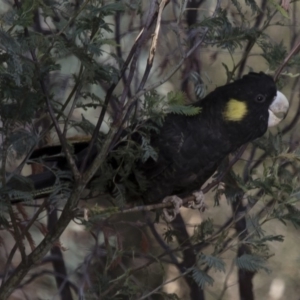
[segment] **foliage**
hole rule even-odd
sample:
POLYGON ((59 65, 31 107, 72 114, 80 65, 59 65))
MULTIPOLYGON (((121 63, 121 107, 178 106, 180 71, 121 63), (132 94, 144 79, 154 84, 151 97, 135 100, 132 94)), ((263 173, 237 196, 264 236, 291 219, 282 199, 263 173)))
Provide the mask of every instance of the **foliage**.
MULTIPOLYGON (((158 160, 157 149, 151 145, 150 133, 158 132, 167 114, 179 114, 189 117, 201 114, 201 110, 192 103, 194 99, 200 100, 220 83, 230 82, 253 68, 253 57, 259 56, 261 70, 273 74, 285 60, 299 35, 296 29, 291 33, 292 46, 282 37, 276 37, 272 29, 275 25, 285 27, 291 20, 288 12, 275 1, 262 1, 261 7, 255 0, 231 0, 226 8, 218 1, 207 4, 210 9, 200 7, 204 1, 182 1, 181 8, 176 1, 165 1, 166 7, 158 6, 156 1, 95 0, 79 1, 16 1, 1 13, 0 43, 1 193, 0 225, 3 230, 11 235, 15 243, 15 248, 0 235, 0 245, 9 249, 2 272, 3 283, 0 289, 0 299, 6 299, 17 289, 31 283, 40 274, 37 266, 44 258, 54 264, 49 275, 56 277, 57 286, 50 296, 67 293, 72 287, 79 299, 186 299, 189 292, 182 288, 181 294, 169 293, 163 288, 168 282, 184 280, 190 290, 199 296, 210 285, 213 290, 217 282, 216 277, 229 275, 228 253, 236 257, 230 259, 239 269, 254 274, 262 270, 269 272, 273 266, 267 260, 274 254, 271 245, 285 240, 283 235, 268 231, 267 224, 274 222, 288 226, 292 224, 298 231, 300 224, 300 189, 298 176, 300 168, 299 134, 294 130, 299 117, 299 104, 295 116, 280 132, 270 133, 249 145, 247 154, 227 173, 230 161, 223 162, 214 180, 225 181, 225 187, 211 191, 216 205, 224 205, 220 199, 225 196, 233 215, 221 225, 222 219, 216 213, 208 217, 204 213, 202 222, 192 227, 192 234, 188 234, 184 223, 177 227, 160 222, 160 210, 156 210, 156 216, 145 209, 142 214, 132 210, 143 210, 146 205, 135 200, 150 187, 148 180, 136 167, 141 162, 158 160), (72 272, 59 270, 52 257, 46 255, 49 250, 61 252, 64 248, 58 240, 72 219, 85 229, 92 243, 72 272), (35 194, 33 183, 20 173, 26 163, 33 163, 31 168, 37 177, 41 167, 51 175, 53 183, 48 191, 40 191, 48 196, 42 201, 34 202, 35 194), (47 156, 31 161, 30 156, 34 149, 56 144, 59 138, 62 148, 55 158, 67 157, 69 171, 61 171, 47 156), (81 169, 72 158, 75 146, 92 139, 99 149, 99 156, 92 153, 84 159, 93 161, 92 167, 81 169), (168 280, 168 268, 171 264, 179 270, 179 276, 168 280), (87 202, 84 209, 78 208, 79 199, 95 199, 96 205, 87 202), (34 275, 25 282, 24 277, 31 269, 34 275), (217 68, 218 76, 212 76, 212 68, 217 68), (43 220, 46 215, 49 220, 46 226, 43 220), (21 201, 25 202, 16 206, 11 204, 21 201), (34 235, 38 228, 39 238, 34 235), (159 9, 163 9, 160 20, 159 9), (230 59, 224 59, 224 52, 230 59)), ((299 54, 285 62, 280 85, 299 86, 299 54)), ((75 243, 82 244, 81 237, 71 235, 75 243)))

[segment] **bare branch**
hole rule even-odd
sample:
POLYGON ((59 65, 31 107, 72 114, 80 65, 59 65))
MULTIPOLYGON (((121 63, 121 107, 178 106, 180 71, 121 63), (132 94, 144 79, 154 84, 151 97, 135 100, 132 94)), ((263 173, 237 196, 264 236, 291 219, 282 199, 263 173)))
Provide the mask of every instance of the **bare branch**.
POLYGON ((300 50, 300 41, 299 41, 290 52, 284 60, 283 62, 276 71, 274 76, 274 80, 277 81, 280 74, 284 68, 286 66, 293 56, 297 54, 300 50))

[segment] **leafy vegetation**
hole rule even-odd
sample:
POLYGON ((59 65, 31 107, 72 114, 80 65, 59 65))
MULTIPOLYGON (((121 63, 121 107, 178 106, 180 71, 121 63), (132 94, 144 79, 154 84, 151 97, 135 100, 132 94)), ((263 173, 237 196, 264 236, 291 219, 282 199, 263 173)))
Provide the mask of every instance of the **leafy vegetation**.
MULTIPOLYGON (((268 258, 275 255, 272 244, 285 242, 284 236, 268 229, 267 224, 292 224, 297 230, 300 226, 299 185, 298 175, 300 170, 299 134, 296 129, 299 116, 299 55, 295 55, 299 47, 299 31, 295 20, 300 8, 297 1, 291 2, 288 10, 275 1, 231 0, 226 5, 221 1, 177 1, 107 0, 61 1, 15 0, 11 2, 2 1, 0 36, 1 196, 0 236, 3 258, 1 273, 0 299, 6 299, 20 289, 26 294, 34 293, 29 298, 37 298, 39 286, 29 289, 40 276, 47 274, 56 280, 56 286, 48 287, 50 298, 58 294, 64 299, 187 299, 226 299, 229 276, 238 269, 238 285, 252 287, 253 277, 262 270, 268 272, 273 270, 268 258), (211 209, 201 214, 202 221, 191 229, 179 216, 176 224, 169 224, 161 219, 161 210, 166 204, 149 205, 133 202, 148 187, 146 178, 135 168, 137 161, 157 160, 157 151, 150 145, 149 132, 161 125, 167 113, 192 116, 202 112, 189 104, 204 97, 206 92, 241 76, 250 70, 263 71, 274 76, 280 86, 288 86, 293 112, 278 132, 269 133, 251 144, 244 153, 235 153, 219 168, 210 185, 204 186, 203 192, 212 192, 206 201, 211 209), (56 182, 44 200, 35 201, 32 183, 21 175, 22 168, 29 163, 32 172, 38 176, 42 168, 52 171, 56 182), (89 237, 89 247, 75 267, 69 268, 68 251, 64 246, 70 238, 78 247, 84 243, 84 237, 62 235, 72 220, 85 229, 89 237), (33 150, 60 142, 71 171, 62 171, 50 166, 45 156, 31 162, 30 157, 33 150), (72 154, 77 143, 88 140, 99 148, 99 153, 89 168, 78 169, 72 154), (178 293, 169 293, 165 286, 173 282, 186 282, 178 293), (214 205, 232 209, 227 220, 217 214, 214 205), (178 274, 169 279, 169 266, 177 267, 178 274), (223 275, 222 292, 217 287, 216 277, 223 275), (289 33, 290 41, 278 33, 278 28, 289 33), (214 292, 213 298, 206 293, 208 285, 214 292), (43 268, 46 262, 52 262, 52 269, 43 268), (84 199, 84 209, 77 205, 84 199), (15 200, 24 201, 13 206, 15 200)), ((251 288, 245 293, 240 288, 240 298, 252 300, 251 288)))

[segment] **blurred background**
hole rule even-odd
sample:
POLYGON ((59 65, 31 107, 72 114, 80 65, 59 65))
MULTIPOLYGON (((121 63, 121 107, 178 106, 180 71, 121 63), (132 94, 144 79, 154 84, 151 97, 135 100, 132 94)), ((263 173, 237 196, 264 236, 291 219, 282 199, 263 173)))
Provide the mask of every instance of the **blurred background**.
MULTIPOLYGON (((254 0, 209 1, 199 0, 182 1, 178 0, 160 1, 165 5, 160 21, 156 14, 151 15, 151 9, 160 9, 149 0, 96 1, 38 1, 34 0, 16 1, 1 0, 0 5, 1 19, 2 53, 10 53, 4 34, 11 34, 21 46, 20 37, 26 27, 36 39, 31 41, 38 61, 47 68, 46 47, 52 60, 46 79, 46 84, 58 108, 71 99, 64 109, 65 118, 59 123, 69 140, 89 140, 98 120, 104 100, 112 83, 118 82, 112 95, 119 100, 128 86, 127 99, 134 97, 143 89, 151 91, 155 89, 163 103, 170 91, 183 91, 187 104, 201 99, 209 92, 251 71, 264 72, 273 76, 291 52, 300 42, 300 1, 254 0), (157 20, 160 24, 154 59, 145 84, 141 87, 141 80, 146 72, 150 57, 150 49, 157 20), (83 48, 102 67, 100 79, 91 79, 95 71, 90 61, 85 60, 83 48), (120 81, 116 79, 131 53, 137 53, 135 63, 129 63, 120 81), (141 30, 148 30, 142 43, 137 43, 141 30), (95 27, 86 24, 96 16, 100 16, 95 27), (86 36, 79 30, 86 30, 86 35, 96 37, 86 44, 86 36), (65 46, 71 42, 78 46, 75 50, 65 46)), ((293 52, 278 78, 277 85, 290 101, 290 111, 283 123, 266 134, 259 142, 249 145, 233 170, 243 181, 247 226, 256 226, 262 236, 277 236, 250 249, 265 260, 247 268, 254 296, 241 298, 236 257, 241 243, 233 220, 236 216, 232 204, 222 185, 206 194, 207 209, 203 212, 182 208, 180 212, 184 222, 180 231, 158 218, 156 212, 144 212, 112 215, 89 223, 83 218, 76 219, 67 228, 56 245, 62 256, 51 252, 28 273, 24 281, 8 299, 236 299, 300 299, 300 274, 299 237, 300 213, 295 213, 290 220, 282 210, 279 218, 280 194, 275 202, 268 192, 258 193, 269 186, 246 186, 250 179, 263 178, 262 182, 273 175, 270 169, 281 157, 280 167, 288 173, 292 188, 286 200, 298 210, 299 131, 300 101, 299 96, 300 56, 293 52), (193 298, 191 276, 185 276, 178 266, 187 258, 180 247, 189 239, 191 254, 196 257, 202 253, 220 258, 224 263, 224 272, 216 261, 198 266, 209 278, 200 275, 201 288, 197 298, 193 298), (62 285, 57 283, 57 270, 53 264, 55 260, 66 267, 62 285), (205 239, 219 231, 215 239, 203 246, 205 239), (68 285, 72 295, 63 296, 62 290, 68 285), (216 252, 217 243, 222 243, 222 250, 216 252)), ((24 243, 29 253, 45 236, 49 211, 45 210, 39 216, 38 223, 32 227, 24 243)), ((1 239, 0 273, 7 274, 7 261, 15 243, 10 230, 3 228, 0 233, 1 239)), ((26 225, 43 202, 39 200, 13 208, 26 225)), ((110 204, 109 196, 102 196, 80 202, 80 211, 90 210, 94 207, 107 208, 110 204)), ((102 133, 108 133, 111 124, 118 115, 118 106, 111 104, 108 109, 101 127, 102 133)), ((25 154, 16 155, 18 146, 14 145, 5 170, 12 173, 24 159, 25 154)), ((48 120, 37 123, 16 124, 15 128, 31 133, 33 127, 41 132, 48 120)), ((56 130, 51 129, 39 143, 43 146, 58 144, 56 130)), ((22 259, 18 250, 8 268, 12 273, 22 259)), ((142 110, 146 96, 140 93, 137 111, 142 110)), ((32 172, 32 165, 25 165, 21 173, 26 176, 32 172)), ((32 59, 25 48, 23 56, 32 59)), ((59 214, 62 204, 55 204, 59 214)), ((283 171, 277 176, 286 178, 283 171)), ((161 102, 157 101, 155 105, 160 108, 161 102)), ((277 188, 281 181, 276 177, 277 188)))

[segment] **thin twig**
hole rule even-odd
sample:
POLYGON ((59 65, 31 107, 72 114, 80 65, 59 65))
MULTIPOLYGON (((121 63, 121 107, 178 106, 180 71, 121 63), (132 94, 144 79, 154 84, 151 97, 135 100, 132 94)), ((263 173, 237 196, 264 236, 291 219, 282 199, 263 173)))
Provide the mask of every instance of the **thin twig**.
POLYGON ((77 10, 75 14, 74 14, 72 18, 70 18, 63 28, 57 33, 54 35, 58 36, 61 35, 72 22, 74 22, 74 21, 77 17, 84 9, 90 1, 91 0, 86 0, 85 3, 82 4, 80 8, 80 9, 77 10))
POLYGON ((80 167, 81 172, 85 169, 87 161, 92 149, 95 144, 108 107, 110 101, 114 90, 127 69, 132 60, 130 74, 128 75, 127 82, 122 94, 117 113, 115 125, 119 127, 122 121, 120 115, 124 110, 121 110, 122 105, 122 101, 124 102, 129 90, 129 86, 133 77, 132 71, 134 73, 132 66, 136 64, 136 61, 141 49, 141 47, 148 33, 148 31, 152 24, 155 19, 156 14, 156 10, 154 9, 156 5, 155 1, 150 2, 150 6, 147 20, 145 25, 137 37, 135 42, 121 70, 118 79, 110 87, 107 91, 103 106, 98 120, 96 125, 90 142, 88 147, 86 156, 82 163, 80 167))
MULTIPOLYGON (((2 281, 1 286, 6 282, 6 279, 9 273, 9 268, 11 264, 13 257, 17 249, 17 243, 16 243, 11 250, 6 262, 4 273, 2 281)), ((43 210, 45 206, 46 201, 45 200, 41 206, 40 206, 31 219, 27 224, 25 228, 22 230, 21 234, 24 235, 30 228, 35 221, 36 221, 40 214, 43 210)))
MULTIPOLYGON (((123 62, 122 52, 121 43, 121 36, 122 36, 120 32, 121 31, 120 26, 121 28, 121 22, 120 18, 121 14, 118 10, 115 15, 115 31, 116 51, 118 58, 119 62, 119 66, 121 69, 121 62, 123 62)), ((124 87, 125 86, 127 85, 127 79, 126 74, 124 71, 122 78, 124 87)), ((129 88, 128 95, 130 98, 132 95, 131 91, 129 88)), ((127 31, 126 33, 128 33, 127 31)))
MULTIPOLYGON (((16 246, 19 250, 21 254, 22 261, 26 261, 27 259, 26 252, 19 226, 18 225, 14 211, 8 194, 4 194, 3 198, 4 198, 5 203, 7 206, 8 211, 12 225, 13 231, 13 236, 15 240, 16 244, 16 246)), ((9 144, 9 140, 8 136, 11 134, 10 123, 8 123, 4 125, 4 137, 5 139, 2 145, 2 156, 1 177, 1 183, 4 188, 6 185, 6 167, 8 152, 9 144)))
POLYGON ((231 161, 229 163, 226 168, 224 172, 218 176, 218 178, 209 184, 206 185, 202 190, 202 191, 204 194, 206 193, 221 182, 224 177, 230 170, 235 163, 239 160, 246 149, 248 145, 248 143, 242 146, 231 161))
MULTIPOLYGON (((75 181, 79 180, 80 178, 80 174, 78 171, 77 167, 73 158, 69 150, 67 142, 62 133, 57 120, 55 116, 53 108, 49 98, 45 84, 42 78, 39 81, 41 88, 43 94, 45 98, 49 113, 55 128, 61 144, 65 153, 67 161, 73 174, 75 181)), ((35 64, 36 69, 38 73, 40 73, 39 64, 39 62, 35 53, 33 49, 32 50, 29 44, 30 53, 32 57, 32 59, 35 64)), ((29 32, 27 27, 24 27, 24 35, 29 38, 29 32)), ((15 0, 16 5, 20 10, 20 5, 18 0, 15 0)), ((85 1, 89 3, 89 0, 85 1)))
POLYGON ((297 54, 300 50, 300 41, 299 41, 290 52, 284 60, 283 62, 279 67, 275 73, 274 77, 274 81, 277 81, 280 74, 284 68, 286 66, 293 56, 297 54))
MULTIPOLYGON (((202 37, 195 44, 180 60, 171 70, 164 78, 152 84, 136 93, 136 95, 129 101, 128 102, 124 108, 124 109, 128 109, 132 103, 138 99, 147 92, 157 88, 170 79, 178 70, 182 65, 187 58, 203 43, 207 34, 209 29, 205 27, 202 37)), ((215 10, 212 16, 213 17, 215 16, 220 6, 220 0, 218 0, 216 5, 215 10)))
POLYGON ((69 149, 66 139, 63 134, 61 130, 55 115, 54 112, 52 105, 48 96, 46 90, 44 82, 40 79, 40 84, 42 88, 48 109, 49 113, 55 128, 66 157, 69 166, 72 173, 74 177, 75 182, 77 182, 80 180, 81 176, 79 172, 74 159, 69 149))
POLYGON ((235 260, 232 260, 230 268, 228 272, 224 281, 223 288, 217 300, 222 300, 222 299, 224 296, 226 291, 229 287, 228 282, 232 273, 233 273, 236 262, 235 260))
MULTIPOLYGON (((73 91, 77 91, 75 93, 74 99, 68 114, 66 118, 65 123, 63 134, 63 135, 66 139, 66 135, 67 133, 69 120, 70 120, 72 116, 77 103, 79 94, 83 86, 82 81, 85 79, 81 78, 83 71, 83 65, 81 64, 78 77, 78 80, 75 85, 77 89, 73 89, 73 91)), ((62 114, 66 106, 65 104, 64 106, 61 111, 62 114)), ((71 99, 70 96, 69 99, 71 99)), ((69 102, 64 103, 66 104, 67 103, 69 102)))
POLYGON ((147 298, 158 291, 159 290, 164 286, 181 278, 185 276, 191 272, 193 270, 189 269, 187 270, 183 273, 178 276, 164 282, 160 285, 154 289, 150 292, 143 296, 139 298, 138 299, 138 300, 142 300, 147 298))
MULTIPOLYGON (((244 50, 244 52, 242 58, 239 63, 238 76, 239 79, 241 77, 245 67, 249 54, 251 50, 255 44, 255 40, 249 40, 244 50)), ((260 11, 256 18, 253 28, 259 28, 265 14, 266 6, 268 2, 267 0, 262 0, 260 11)), ((261 35, 259 33, 259 35, 256 39, 261 35)))
POLYGON ((147 61, 147 63, 145 71, 137 91, 140 91, 144 86, 147 80, 153 65, 153 63, 156 51, 158 38, 159 33, 161 24, 162 13, 165 7, 170 0, 162 0, 159 6, 159 9, 157 18, 156 25, 152 38, 152 40, 147 61))
POLYGON ((27 260, 27 258, 25 246, 23 242, 23 237, 24 237, 21 233, 21 231, 17 222, 16 217, 11 204, 8 205, 8 210, 11 220, 13 228, 13 233, 16 244, 21 254, 22 262, 26 262, 27 260))
POLYGON ((59 277, 60 278, 70 285, 75 292, 78 292, 78 290, 77 286, 73 283, 67 278, 61 274, 59 273, 54 272, 50 270, 43 270, 37 273, 31 274, 30 278, 29 278, 19 286, 18 287, 18 288, 22 288, 31 283, 36 279, 39 278, 44 275, 50 275, 55 277, 59 277))

